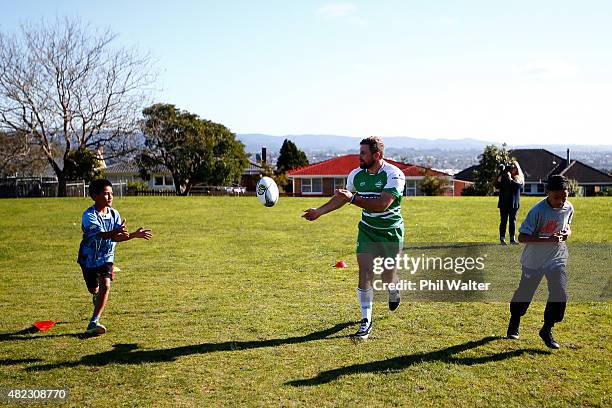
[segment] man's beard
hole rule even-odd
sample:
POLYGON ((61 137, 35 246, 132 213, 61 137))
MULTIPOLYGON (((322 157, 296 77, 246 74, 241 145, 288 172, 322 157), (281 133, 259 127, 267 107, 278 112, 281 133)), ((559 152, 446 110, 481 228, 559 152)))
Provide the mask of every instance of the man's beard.
POLYGON ((375 161, 373 158, 369 163, 364 161, 360 161, 360 168, 363 169, 368 169, 372 167, 375 163, 375 161))

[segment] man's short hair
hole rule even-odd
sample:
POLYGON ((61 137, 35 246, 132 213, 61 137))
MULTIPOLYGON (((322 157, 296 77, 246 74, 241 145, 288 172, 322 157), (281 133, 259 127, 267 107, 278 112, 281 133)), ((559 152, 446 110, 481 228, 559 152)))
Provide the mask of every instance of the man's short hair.
POLYGON ((381 154, 381 158, 384 154, 384 144, 382 138, 381 138, 377 136, 372 136, 362 139, 359 145, 367 145, 372 153, 380 152, 381 154))
POLYGON ((89 194, 92 199, 96 196, 102 193, 103 189, 108 186, 112 188, 112 184, 109 180, 105 179, 97 179, 92 181, 91 180, 89 187, 89 194))
POLYGON ((569 185, 568 180, 565 176, 559 175, 553 175, 548 178, 546 188, 549 191, 556 191, 567 190, 569 185))

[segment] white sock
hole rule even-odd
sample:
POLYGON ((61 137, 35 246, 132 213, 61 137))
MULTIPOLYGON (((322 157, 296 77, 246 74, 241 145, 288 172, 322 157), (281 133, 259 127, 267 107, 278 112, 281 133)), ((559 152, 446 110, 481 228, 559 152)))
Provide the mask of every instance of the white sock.
POLYGON ((359 300, 362 317, 368 319, 368 323, 372 321, 372 314, 373 292, 373 288, 367 289, 363 289, 357 288, 358 300, 359 300))

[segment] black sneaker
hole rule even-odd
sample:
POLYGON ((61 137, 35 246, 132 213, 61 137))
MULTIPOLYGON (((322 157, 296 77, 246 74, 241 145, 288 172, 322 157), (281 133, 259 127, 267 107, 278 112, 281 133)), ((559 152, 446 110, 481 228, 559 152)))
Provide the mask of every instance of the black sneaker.
POLYGON ((504 238, 500 238, 500 243, 502 246, 506 246, 508 245, 504 238))
POLYGON ((510 245, 518 245, 519 243, 519 242, 515 240, 511 240, 510 243, 510 245))
POLYGON ((510 320, 507 331, 507 337, 508 339, 519 340, 519 336, 520 318, 511 317, 510 320))
POLYGON ((359 341, 366 340, 369 336, 372 330, 372 322, 368 321, 368 319, 367 318, 363 318, 360 322, 360 326, 358 330, 351 338, 355 341, 359 341))
POLYGON ((393 292, 389 292, 389 297, 388 306, 390 311, 392 311, 396 310, 399 306, 401 302, 401 297, 400 292, 401 291, 397 290, 393 292))
POLYGON ((553 337, 552 332, 552 327, 543 326, 540 330, 539 332, 539 336, 541 337, 544 342, 546 346, 552 349, 558 349, 561 347, 553 337))

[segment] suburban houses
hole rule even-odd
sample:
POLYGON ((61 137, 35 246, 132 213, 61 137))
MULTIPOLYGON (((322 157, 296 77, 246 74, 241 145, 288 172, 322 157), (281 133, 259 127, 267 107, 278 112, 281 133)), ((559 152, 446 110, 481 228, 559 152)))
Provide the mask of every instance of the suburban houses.
MULTIPOLYGON (((579 161, 571 159, 569 148, 565 158, 544 149, 514 149, 509 151, 510 156, 519 162, 525 176, 525 185, 521 194, 530 195, 543 195, 546 178, 553 174, 561 174, 578 182, 581 195, 590 196, 601 194, 606 188, 612 188, 612 176, 579 161)), ((348 174, 360 165, 358 154, 347 154, 287 171, 287 177, 290 183, 286 194, 294 196, 332 196, 336 188, 344 188, 348 174)), ((471 166, 453 175, 423 166, 384 159, 402 170, 406 178, 404 196, 417 196, 424 195, 420 188, 425 177, 432 176, 444 180, 443 196, 461 196, 462 190, 474 182, 474 170, 478 170, 478 165, 471 166)), ((176 190, 170 170, 161 165, 150 171, 151 176, 149 180, 141 179, 136 162, 132 160, 110 164, 105 163, 102 151, 98 150, 98 154, 105 177, 127 191, 127 182, 138 182, 144 184, 148 190, 170 193, 176 190)), ((20 196, 53 196, 53 184, 58 181, 48 165, 44 173, 27 178, 6 181, 0 189, 0 197, 20 196)), ((250 160, 242 173, 239 185, 220 187, 233 194, 255 191, 255 187, 265 169, 267 157, 266 148, 262 148, 261 154, 257 154, 254 161, 250 160)), ((194 194, 202 193, 208 186, 194 186, 192 190, 194 194)), ((70 194, 84 195, 82 186, 79 191, 70 194)), ((75 188, 83 184, 75 183, 75 188)))
MULTIPOLYGON (((579 161, 571 159, 569 148, 565 158, 544 149, 515 149, 509 151, 510 156, 518 161, 524 173, 525 181, 523 191, 524 195, 543 195, 546 180, 550 175, 559 174, 563 175, 570 179, 576 180, 581 190, 581 196, 592 196, 602 192, 605 187, 612 187, 612 177, 604 172, 598 170, 579 161)), ((455 180, 474 182, 474 170, 478 170, 478 164, 465 169, 455 175, 455 180)))

